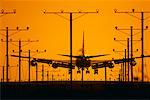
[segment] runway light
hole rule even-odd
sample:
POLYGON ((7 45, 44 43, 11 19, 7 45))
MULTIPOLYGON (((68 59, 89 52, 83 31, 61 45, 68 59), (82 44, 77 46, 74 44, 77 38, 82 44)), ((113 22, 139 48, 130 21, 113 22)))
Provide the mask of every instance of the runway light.
POLYGON ((3 39, 0 40, 3 42, 3 39))
POLYGON ((2 9, 1 11, 2 15, 4 13, 4 9, 2 9))
POLYGON ((46 52, 46 50, 43 51, 46 52))
POLYGON ((136 9, 132 9, 133 14, 135 10, 136 9))
POLYGON ((116 27, 115 25, 115 29, 118 29, 117 25, 116 27))
POLYGON ((113 39, 116 40, 116 38, 113 39))
POLYGON ((27 27, 27 30, 29 30, 29 27, 27 27))
POLYGON ((46 12, 45 8, 43 11, 44 15, 46 12))
MULTIPOLYGON (((115 49, 112 50, 115 51, 115 49)), ((113 58, 112 57, 112 59, 113 59, 113 58)))
POLYGON ((14 14, 16 13, 16 9, 13 10, 14 14))
POLYGON ((15 28, 18 30, 19 30, 19 27, 15 28))
POLYGON ((117 9, 114 9, 115 14, 117 11, 117 9))
POLYGON ((146 29, 148 29, 148 26, 146 26, 146 29))
POLYGON ((79 11, 80 14, 81 12, 81 10, 77 10, 79 11))
POLYGON ((61 10, 61 14, 62 13, 65 11, 61 10))
POLYGON ((96 9, 96 12, 99 13, 99 9, 96 9))

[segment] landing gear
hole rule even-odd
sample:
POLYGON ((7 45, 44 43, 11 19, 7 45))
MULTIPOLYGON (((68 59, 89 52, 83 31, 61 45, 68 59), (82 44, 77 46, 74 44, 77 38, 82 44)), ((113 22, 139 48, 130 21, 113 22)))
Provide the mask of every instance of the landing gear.
POLYGON ((94 72, 94 74, 98 74, 98 69, 95 69, 94 72))
POLYGON ((88 70, 86 70, 86 74, 89 74, 91 72, 88 70))
POLYGON ((68 70, 68 74, 71 74, 71 70, 68 70))
POLYGON ((77 74, 81 73, 80 69, 79 71, 78 69, 77 74))

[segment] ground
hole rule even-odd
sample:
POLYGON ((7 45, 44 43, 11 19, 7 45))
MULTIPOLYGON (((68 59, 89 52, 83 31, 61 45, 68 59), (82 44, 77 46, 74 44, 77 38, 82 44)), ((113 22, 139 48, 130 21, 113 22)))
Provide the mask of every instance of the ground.
POLYGON ((150 83, 144 82, 146 83, 134 82, 120 82, 114 81, 116 82, 108 81, 109 82, 101 81, 84 81, 86 82, 78 81, 73 81, 71 87, 71 82, 69 81, 40 81, 38 82, 16 82, 12 82, 6 83, 8 82, 2 82, 1 85, 1 98, 4 99, 46 99, 50 98, 59 99, 63 98, 66 99, 71 98, 69 99, 89 98, 87 99, 100 98, 105 98, 109 99, 112 98, 119 99, 117 98, 136 99, 150 99, 150 83))

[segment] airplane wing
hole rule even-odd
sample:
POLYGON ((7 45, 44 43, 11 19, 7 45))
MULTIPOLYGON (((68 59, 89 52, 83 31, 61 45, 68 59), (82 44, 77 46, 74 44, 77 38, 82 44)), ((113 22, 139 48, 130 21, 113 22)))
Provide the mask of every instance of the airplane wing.
MULTIPOLYGON (((39 58, 30 57, 31 61, 43 63, 50 64, 52 64, 53 60, 51 59, 39 58)), ((24 58, 29 59, 29 56, 19 56, 21 57, 19 58, 24 58)), ((18 55, 10 55, 13 57, 19 57, 18 55)))
MULTIPOLYGON (((59 55, 68 57, 72 57, 70 55, 64 54, 57 54, 59 55)), ((72 55, 73 58, 80 58, 82 56, 76 56, 72 55)))
MULTIPOLYGON (((148 57, 150 57, 150 55, 145 55, 147 56, 144 55, 143 57, 148 57)), ((142 56, 138 57, 134 57, 137 58, 142 58, 142 57, 142 56)))
MULTIPOLYGON (((134 57, 131 59, 132 58, 126 59, 122 58, 124 59, 112 59, 112 62, 113 60, 115 64, 117 64, 125 62, 130 62, 136 60, 134 59, 142 58, 142 56, 138 56, 139 57, 134 57)), ((147 56, 143 56, 145 58, 150 57, 150 55, 145 55, 147 56)))
MULTIPOLYGON (((31 64, 32 66, 36 66, 38 62, 39 63, 44 63, 50 65, 51 65, 51 63, 53 68, 61 67, 66 68, 70 68, 70 60, 55 60, 51 59, 39 58, 30 57, 31 59, 31 64)), ((74 70, 75 66, 75 60, 72 60, 72 67, 74 70)), ((27 56, 19 56, 22 58, 29 59, 29 57, 27 56)), ((13 57, 20 57, 17 55, 10 55, 13 57)))
MULTIPOLYGON (((97 55, 89 56, 85 56, 85 58, 93 58, 102 56, 106 56, 110 54, 103 54, 101 55, 97 55)), ((73 58, 79 58, 84 57, 79 55, 80 56, 76 56, 72 55, 73 58)), ((70 55, 64 54, 57 54, 63 56, 70 57, 70 55)))
MULTIPOLYGON (((114 64, 120 64, 125 62, 129 62, 131 66, 131 63, 133 67, 134 65, 135 67, 136 63, 135 59, 142 58, 142 56, 141 56, 137 57, 133 57, 131 60, 131 58, 127 59, 122 58, 124 59, 119 59, 105 60, 92 60, 91 63, 92 68, 94 69, 107 67, 112 68, 114 67, 114 64)), ((145 55, 147 56, 143 56, 144 57, 150 57, 150 55, 145 55)))
MULTIPOLYGON (((25 56, 19 56, 22 58, 28 58, 29 60, 29 57, 25 56)), ((20 57, 17 55, 10 55, 13 57, 20 57)), ((32 58, 31 56, 30 58, 32 58)))
POLYGON ((110 54, 104 54, 102 55, 97 55, 89 56, 85 56, 85 58, 93 58, 102 56, 106 56, 110 54))

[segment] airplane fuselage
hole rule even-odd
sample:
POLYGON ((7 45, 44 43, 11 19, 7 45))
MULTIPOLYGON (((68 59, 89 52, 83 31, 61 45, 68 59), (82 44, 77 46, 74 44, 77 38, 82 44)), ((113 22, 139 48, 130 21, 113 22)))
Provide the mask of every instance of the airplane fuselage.
POLYGON ((77 69, 83 68, 87 68, 91 66, 91 60, 87 58, 86 59, 83 55, 83 57, 80 57, 76 59, 76 66, 79 68, 77 69))

